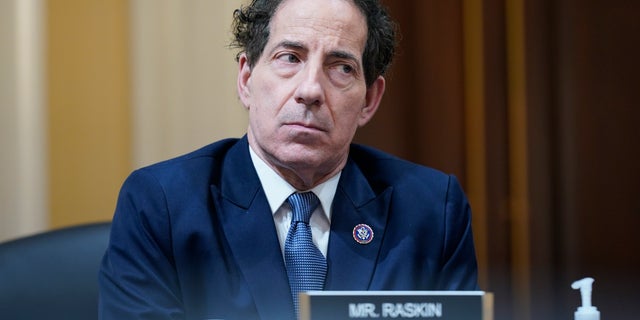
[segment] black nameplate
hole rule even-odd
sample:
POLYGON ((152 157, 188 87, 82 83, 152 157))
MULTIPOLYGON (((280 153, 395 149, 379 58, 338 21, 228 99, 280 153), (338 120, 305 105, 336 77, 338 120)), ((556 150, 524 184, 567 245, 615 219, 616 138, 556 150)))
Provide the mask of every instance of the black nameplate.
POLYGON ((483 303, 486 294, 482 291, 313 291, 300 294, 300 320, 322 320, 329 319, 333 320, 348 319, 430 319, 453 320, 488 320, 483 314, 484 307, 483 303))

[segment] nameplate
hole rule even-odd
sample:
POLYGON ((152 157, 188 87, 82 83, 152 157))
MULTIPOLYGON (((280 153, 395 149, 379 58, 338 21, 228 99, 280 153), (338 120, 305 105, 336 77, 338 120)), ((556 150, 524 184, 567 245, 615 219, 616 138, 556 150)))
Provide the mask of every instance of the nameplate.
POLYGON ((311 291, 300 294, 300 320, 381 319, 430 319, 453 320, 492 320, 492 295, 483 291, 311 291))

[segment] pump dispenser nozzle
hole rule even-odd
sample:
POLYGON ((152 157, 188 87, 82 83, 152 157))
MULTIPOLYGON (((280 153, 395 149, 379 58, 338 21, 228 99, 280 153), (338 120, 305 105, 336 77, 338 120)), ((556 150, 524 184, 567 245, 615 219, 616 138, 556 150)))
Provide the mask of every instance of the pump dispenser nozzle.
POLYGON ((582 306, 578 307, 578 308, 574 314, 574 320, 600 320, 600 313, 595 306, 592 306, 591 301, 592 285, 595 279, 588 277, 583 279, 573 282, 571 286, 574 289, 579 289, 581 294, 582 306))

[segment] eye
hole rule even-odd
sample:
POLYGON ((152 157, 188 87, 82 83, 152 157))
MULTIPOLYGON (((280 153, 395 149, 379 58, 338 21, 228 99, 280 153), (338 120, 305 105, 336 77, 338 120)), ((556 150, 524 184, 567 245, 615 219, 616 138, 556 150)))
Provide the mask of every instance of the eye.
POLYGON ((343 88, 349 87, 349 86, 360 78, 358 69, 351 63, 341 61, 334 64, 329 68, 329 76, 333 84, 338 87, 343 88))
POLYGON ((283 62, 290 63, 296 63, 300 62, 300 61, 297 56, 291 53, 285 53, 278 56, 277 59, 283 62))
POLYGON ((342 69, 340 70, 346 74, 350 74, 353 73, 354 69, 352 66, 345 64, 346 65, 341 65, 340 69, 342 69))

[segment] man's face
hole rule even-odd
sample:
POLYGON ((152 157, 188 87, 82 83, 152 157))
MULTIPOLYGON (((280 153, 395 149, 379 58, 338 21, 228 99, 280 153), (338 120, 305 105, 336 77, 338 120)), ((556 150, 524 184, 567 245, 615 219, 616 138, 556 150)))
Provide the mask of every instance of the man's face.
POLYGON ((259 60, 250 68, 245 56, 240 56, 240 72, 238 78, 238 87, 240 98, 249 111, 249 121, 248 136, 250 144, 260 157, 282 174, 287 175, 293 173, 306 182, 314 184, 340 170, 346 161, 349 145, 358 127, 367 123, 374 114, 384 90, 384 80, 381 76, 368 89, 365 83, 362 57, 367 37, 366 19, 350 0, 284 0, 271 20, 269 39, 259 60))

